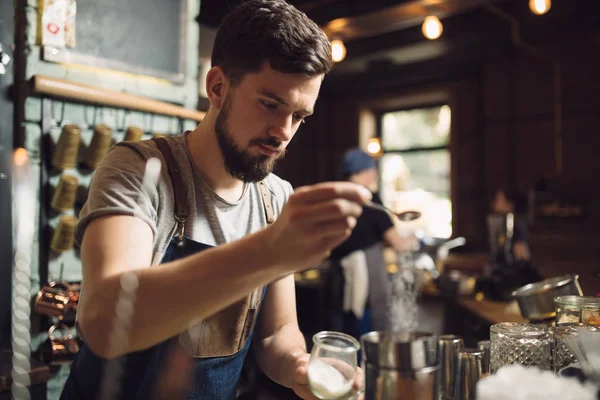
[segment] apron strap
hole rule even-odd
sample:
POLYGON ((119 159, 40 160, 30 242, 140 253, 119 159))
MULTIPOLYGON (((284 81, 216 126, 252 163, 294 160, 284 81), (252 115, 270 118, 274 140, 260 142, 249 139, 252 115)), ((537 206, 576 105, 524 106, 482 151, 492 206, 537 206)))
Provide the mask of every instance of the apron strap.
POLYGON ((259 182, 259 187, 262 195, 265 212, 266 216, 267 224, 270 225, 274 222, 274 212, 272 206, 271 198, 269 194, 269 190, 263 180, 259 182))
POLYGON ((177 162, 167 141, 165 138, 152 138, 161 152, 167 164, 169 175, 170 176, 174 192, 175 200, 175 217, 177 224, 178 240, 180 244, 183 242, 183 237, 186 221, 189 214, 186 187, 181 176, 177 162))
MULTIPOLYGON (((175 199, 175 216, 178 226, 178 242, 182 244, 185 225, 186 220, 189 214, 186 187, 181 176, 177 162, 168 143, 167 139, 163 138, 153 138, 153 140, 162 154, 167 164, 169 174, 173 187, 175 199)), ((259 181, 259 188, 261 192, 267 223, 269 226, 275 221, 270 193, 264 181, 259 181)))

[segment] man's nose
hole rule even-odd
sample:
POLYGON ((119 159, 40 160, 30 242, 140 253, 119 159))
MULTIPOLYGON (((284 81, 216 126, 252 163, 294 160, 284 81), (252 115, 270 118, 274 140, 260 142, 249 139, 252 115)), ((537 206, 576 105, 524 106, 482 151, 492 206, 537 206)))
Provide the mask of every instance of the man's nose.
POLYGON ((270 129, 269 134, 279 139, 280 141, 285 142, 290 141, 292 137, 294 132, 293 123, 293 118, 290 114, 289 116, 283 117, 276 120, 273 124, 270 129))

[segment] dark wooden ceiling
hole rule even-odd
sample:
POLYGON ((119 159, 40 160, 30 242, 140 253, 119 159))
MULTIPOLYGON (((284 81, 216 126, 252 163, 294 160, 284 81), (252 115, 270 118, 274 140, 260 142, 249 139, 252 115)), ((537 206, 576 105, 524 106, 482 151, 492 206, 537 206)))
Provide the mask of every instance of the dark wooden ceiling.
MULTIPOLYGON (((553 0, 552 9, 544 16, 535 16, 528 9, 528 0, 288 0, 320 25, 330 38, 336 37, 344 40, 347 50, 347 58, 342 62, 337 64, 332 72, 334 79, 327 80, 338 85, 352 81, 353 90, 357 90, 357 84, 363 77, 376 75, 381 85, 385 85, 385 75, 409 74, 414 77, 422 76, 428 68, 447 68, 449 72, 456 68, 467 68, 496 53, 505 51, 512 47, 510 22, 492 11, 491 7, 513 16, 518 20, 522 37, 529 43, 543 45, 552 40, 560 40, 562 35, 584 34, 600 28, 600 2, 589 0, 553 0), (433 41, 425 39, 421 32, 422 20, 429 14, 435 14, 443 21, 444 29, 442 37, 433 41)), ((216 27, 230 8, 240 0, 202 0, 198 21, 205 26, 216 27)))
MULTIPOLYGON (((410 3, 410 0, 370 0, 366 1, 358 0, 288 0, 288 2, 294 5, 299 9, 303 11, 316 22, 321 25, 340 17, 348 17, 361 15, 373 11, 396 5, 400 3, 410 3)), ((209 26, 217 26, 222 18, 231 7, 243 0, 201 0, 200 22, 209 26)))

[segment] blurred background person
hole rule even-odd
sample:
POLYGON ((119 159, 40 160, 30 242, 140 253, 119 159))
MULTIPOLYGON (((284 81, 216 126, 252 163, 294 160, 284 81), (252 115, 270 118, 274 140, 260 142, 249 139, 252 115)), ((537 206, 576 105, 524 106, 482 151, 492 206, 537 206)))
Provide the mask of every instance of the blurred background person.
POLYGON ((492 216, 501 222, 503 229, 499 229, 492 239, 496 242, 492 247, 494 251, 492 258, 496 263, 509 264, 520 261, 529 261, 531 257, 528 241, 528 232, 525 220, 527 200, 525 195, 521 194, 518 190, 502 189, 498 189, 495 194, 491 202, 491 206, 492 216), (508 238, 506 224, 508 214, 512 214, 513 221, 512 236, 508 238))
MULTIPOLYGON (((385 243, 399 252, 410 250, 418 243, 414 236, 401 235, 392 216, 380 210, 365 207, 350 237, 331 252, 330 260, 331 268, 327 286, 330 308, 328 312, 329 329, 343 332, 358 338, 361 334, 375 330, 386 330, 388 326, 388 308, 389 300, 387 271, 383 251, 385 243)), ((343 179, 363 185, 373 193, 372 201, 382 204, 378 191, 378 173, 376 160, 360 148, 353 148, 346 151, 340 170, 343 179)))
POLYGON ((526 221, 527 207, 527 197, 516 190, 500 188, 496 191, 490 203, 491 211, 487 218, 490 252, 490 262, 486 274, 478 279, 478 288, 489 298, 497 300, 508 300, 512 291, 527 284, 543 280, 540 269, 533 263, 528 241, 528 233, 526 221))

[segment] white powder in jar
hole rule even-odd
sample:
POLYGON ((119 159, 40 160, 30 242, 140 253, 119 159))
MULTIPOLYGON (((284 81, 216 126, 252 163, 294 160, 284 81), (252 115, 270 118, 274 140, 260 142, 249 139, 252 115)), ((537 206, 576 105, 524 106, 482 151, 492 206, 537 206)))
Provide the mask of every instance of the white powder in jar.
POLYGON ((308 378, 311 389, 322 398, 334 400, 347 396, 351 392, 353 384, 353 380, 349 380, 339 371, 334 367, 318 359, 317 359, 310 362, 308 368, 308 378))

